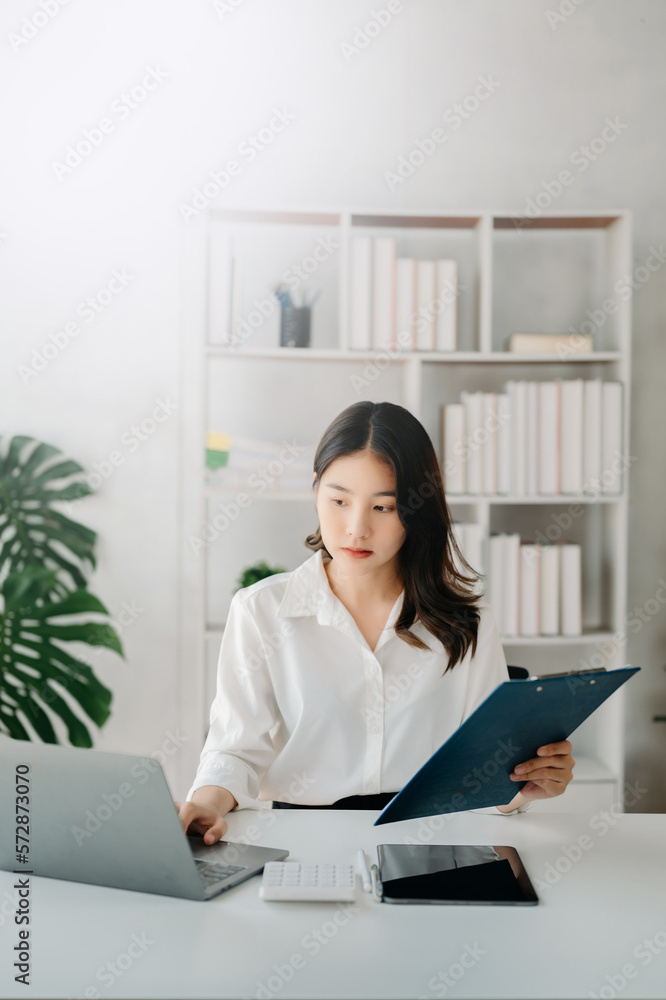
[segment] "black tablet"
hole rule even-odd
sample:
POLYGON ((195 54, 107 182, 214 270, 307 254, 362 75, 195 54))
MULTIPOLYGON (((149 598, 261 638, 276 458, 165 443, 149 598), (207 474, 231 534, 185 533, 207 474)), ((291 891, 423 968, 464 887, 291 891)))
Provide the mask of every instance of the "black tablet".
POLYGON ((506 846, 430 845, 397 843, 378 845, 379 873, 377 893, 382 902, 393 903, 470 904, 483 905, 536 905, 538 898, 515 848, 506 846))

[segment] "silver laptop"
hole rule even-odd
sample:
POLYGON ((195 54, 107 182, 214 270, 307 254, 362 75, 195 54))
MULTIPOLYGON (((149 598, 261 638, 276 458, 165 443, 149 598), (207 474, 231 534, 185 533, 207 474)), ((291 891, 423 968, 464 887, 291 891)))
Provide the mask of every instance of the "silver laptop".
POLYGON ((290 852, 224 841, 205 846, 201 837, 186 836, 160 764, 153 758, 0 738, 0 868, 9 871, 200 900, 210 899, 260 872, 268 861, 284 860, 290 852))

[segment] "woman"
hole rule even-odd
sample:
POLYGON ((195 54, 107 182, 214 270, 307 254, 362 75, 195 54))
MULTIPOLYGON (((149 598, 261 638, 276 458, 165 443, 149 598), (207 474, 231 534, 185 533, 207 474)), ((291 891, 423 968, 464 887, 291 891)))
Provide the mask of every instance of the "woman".
MULTIPOLYGON (((454 539, 436 454, 425 429, 409 411, 395 404, 363 401, 346 408, 328 427, 316 451, 312 484, 320 528, 305 541, 314 554, 293 572, 274 575, 234 594, 220 650, 217 691, 211 710, 211 724, 194 782, 185 802, 176 803, 185 831, 203 833, 205 842, 212 845, 226 833, 225 814, 237 807, 299 807, 382 808, 508 674, 491 608, 472 591, 477 577, 461 556, 454 539)), ((500 812, 522 811, 532 800, 561 794, 572 777, 571 743, 564 741, 539 748, 538 757, 522 764, 510 777, 527 783, 500 812)))

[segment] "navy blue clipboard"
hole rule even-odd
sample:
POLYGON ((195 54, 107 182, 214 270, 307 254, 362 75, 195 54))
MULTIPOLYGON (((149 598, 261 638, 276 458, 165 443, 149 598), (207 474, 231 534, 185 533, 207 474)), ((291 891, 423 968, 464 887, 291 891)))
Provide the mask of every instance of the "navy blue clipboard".
POLYGON ((641 668, 626 667, 610 671, 586 672, 535 679, 502 682, 445 743, 439 748, 383 810, 373 825, 509 803, 526 782, 512 781, 509 776, 515 766, 534 757, 539 746, 565 739, 611 695, 641 668))

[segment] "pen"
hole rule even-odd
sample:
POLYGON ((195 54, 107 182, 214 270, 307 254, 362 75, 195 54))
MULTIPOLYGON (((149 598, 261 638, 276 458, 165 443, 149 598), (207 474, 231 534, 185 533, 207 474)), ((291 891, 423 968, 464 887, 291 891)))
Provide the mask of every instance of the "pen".
POLYGON ((370 872, 369 872, 364 851, 360 848, 357 853, 359 873, 362 880, 363 890, 366 892, 370 892, 372 888, 370 872))
POLYGON ((383 902, 383 891, 379 876, 379 869, 377 865, 373 864, 370 869, 372 881, 372 893, 375 900, 379 902, 383 902))

